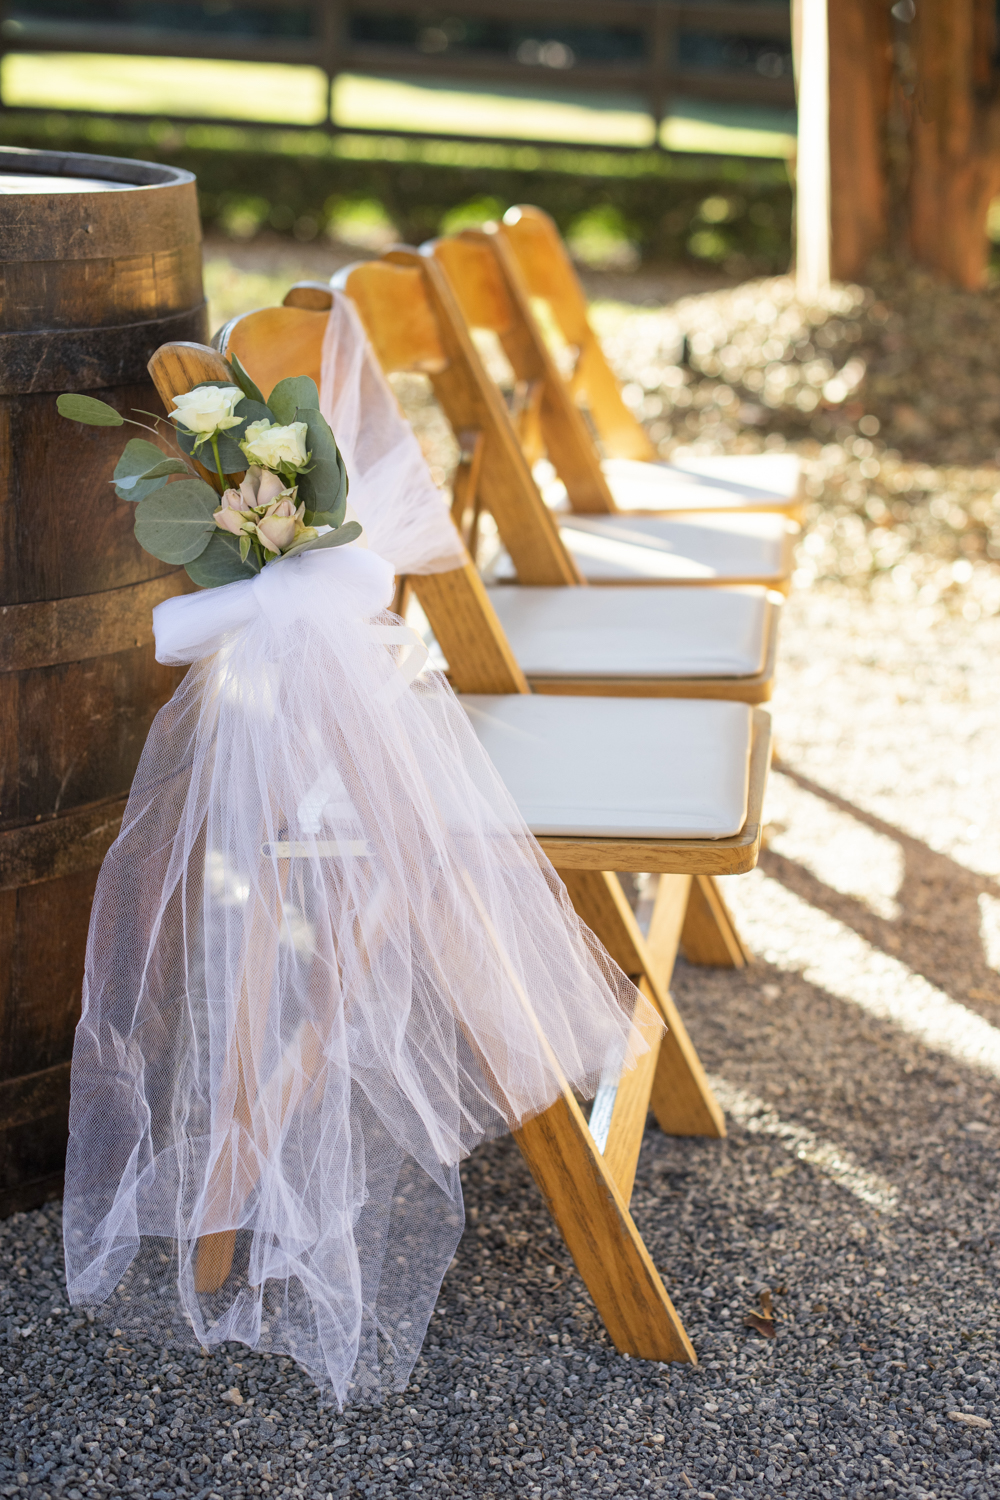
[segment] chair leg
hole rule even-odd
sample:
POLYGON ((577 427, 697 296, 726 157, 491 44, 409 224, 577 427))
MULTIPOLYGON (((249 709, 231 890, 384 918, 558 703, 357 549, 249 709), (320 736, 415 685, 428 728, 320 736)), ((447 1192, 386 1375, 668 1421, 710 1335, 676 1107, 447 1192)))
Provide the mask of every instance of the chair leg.
MULTIPOLYGON (((251 992, 255 983, 259 992, 268 993, 276 961, 283 903, 289 876, 290 860, 278 860, 278 878, 273 905, 255 896, 252 916, 244 940, 239 998, 229 1053, 223 1065, 223 1075, 231 1095, 232 1120, 242 1133, 250 1133, 258 1086, 255 1068, 261 1030, 265 1022, 251 992)), ((232 1216, 234 1189, 242 1204, 249 1195, 257 1179, 257 1164, 245 1152, 239 1133, 234 1141, 231 1134, 216 1161, 207 1188, 206 1219, 232 1216)), ((204 1233, 197 1242, 194 1267, 194 1283, 197 1294, 215 1294, 231 1273, 236 1241, 235 1228, 204 1233)))
POLYGON ((609 1171, 625 1203, 630 1204, 638 1161, 650 1105, 650 1097, 662 1042, 662 1032, 650 1024, 641 1033, 649 1049, 640 1056, 635 1066, 620 1077, 616 1091, 603 1156, 609 1171))
POLYGON ((712 877, 699 875, 693 878, 680 939, 681 950, 689 963, 697 965, 743 968, 751 961, 751 955, 743 943, 717 884, 712 877))
POLYGON ((514 1135, 617 1350, 635 1357, 659 1361, 697 1363, 694 1350, 609 1169, 570 1090, 566 1089, 552 1106, 517 1129, 514 1135))
POLYGON ((662 976, 669 981, 689 890, 690 876, 662 875, 651 930, 655 946, 652 952, 644 939, 616 876, 606 872, 560 870, 575 909, 604 945, 612 957, 658 1009, 668 1029, 661 1044, 653 1078, 650 1103, 661 1129, 667 1134, 721 1138, 726 1134, 724 1117, 708 1083, 705 1072, 662 976))

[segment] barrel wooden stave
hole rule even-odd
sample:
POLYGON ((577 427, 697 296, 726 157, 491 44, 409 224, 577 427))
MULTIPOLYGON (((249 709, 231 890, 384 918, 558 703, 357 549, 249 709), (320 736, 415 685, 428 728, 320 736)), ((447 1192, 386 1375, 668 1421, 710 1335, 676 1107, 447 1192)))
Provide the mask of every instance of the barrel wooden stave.
POLYGON ((90 907, 99 867, 99 863, 59 879, 2 892, 5 917, 3 947, 9 964, 0 983, 0 1057, 17 1059, 17 1076, 29 1076, 67 1061, 66 1035, 74 1030, 79 1013, 79 963, 81 944, 85 947, 90 907))
POLYGON ((66 1144, 70 1055, 79 1008, 90 907, 101 860, 119 828, 127 793, 150 723, 183 674, 154 662, 150 614, 153 604, 190 587, 186 575, 149 557, 134 540, 132 503, 117 500, 109 477, 128 436, 150 436, 134 428, 85 428, 57 416, 54 395, 65 388, 89 392, 128 415, 134 407, 163 412, 144 367, 160 342, 205 338, 199 227, 193 178, 148 164, 0 149, 2 168, 143 183, 135 189, 7 196, 0 228, 0 291, 4 331, 0 336, 0 1214, 29 1207, 58 1191, 66 1144))
MULTIPOLYGON (((129 436, 153 439, 153 435, 133 427, 87 427, 59 418, 53 394, 32 395, 0 396, 0 411, 5 412, 7 431, 16 435, 0 468, 0 603, 11 604, 60 598, 117 588, 165 574, 165 565, 143 551, 134 539, 134 504, 117 498, 110 476, 129 436)), ((88 392, 125 414, 137 407, 163 412, 153 387, 137 383, 116 389, 98 389, 88 392)))
POLYGON ((156 663, 152 644, 140 648, 0 677, 0 742, 6 759, 0 769, 0 816, 7 825, 50 818, 105 797, 109 787, 128 789, 155 713, 172 694, 178 678, 177 669, 156 663))

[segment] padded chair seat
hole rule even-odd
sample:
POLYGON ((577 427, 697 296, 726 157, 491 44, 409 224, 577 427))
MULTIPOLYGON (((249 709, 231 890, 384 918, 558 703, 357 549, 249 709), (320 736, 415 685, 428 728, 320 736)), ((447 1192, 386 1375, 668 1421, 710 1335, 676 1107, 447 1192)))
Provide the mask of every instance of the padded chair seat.
POLYGON ((800 529, 781 515, 756 513, 750 514, 709 514, 693 517, 564 515, 559 518, 561 534, 584 577, 595 582, 656 580, 701 582, 778 582, 788 577, 792 564, 792 541, 800 529))
POLYGON ((723 838, 738 835, 746 819, 752 711, 746 704, 713 700, 576 698, 529 695, 461 695, 461 701, 480 740, 535 836, 662 838, 723 838))
POLYGON ((503 585, 490 588, 489 595, 517 659, 528 677, 741 677, 757 675, 764 669, 769 643, 769 625, 775 609, 763 589, 593 589, 566 587, 528 587, 503 585))
POLYGON ((799 498, 800 462, 795 455, 782 453, 715 457, 676 455, 672 463, 659 463, 613 458, 602 465, 617 506, 623 511, 739 511, 744 508, 789 506, 799 498))

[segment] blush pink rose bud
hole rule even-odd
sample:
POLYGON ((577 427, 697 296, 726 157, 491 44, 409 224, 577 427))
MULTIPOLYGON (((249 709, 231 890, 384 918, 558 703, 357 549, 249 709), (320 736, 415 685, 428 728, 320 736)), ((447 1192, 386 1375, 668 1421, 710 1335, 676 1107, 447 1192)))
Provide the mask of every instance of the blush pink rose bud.
POLYGON ((244 523, 252 518, 243 508, 242 503, 244 498, 240 491, 230 487, 223 493, 221 507, 212 514, 217 526, 236 536, 240 535, 244 523))
POLYGON ((287 488, 280 475, 271 471, 263 471, 258 486, 256 503, 258 507, 269 505, 281 495, 288 493, 287 488))
POLYGON ((295 506, 291 499, 286 498, 279 501, 269 509, 268 513, 257 522, 257 532, 268 550, 279 553, 290 546, 295 539, 297 519, 295 506))

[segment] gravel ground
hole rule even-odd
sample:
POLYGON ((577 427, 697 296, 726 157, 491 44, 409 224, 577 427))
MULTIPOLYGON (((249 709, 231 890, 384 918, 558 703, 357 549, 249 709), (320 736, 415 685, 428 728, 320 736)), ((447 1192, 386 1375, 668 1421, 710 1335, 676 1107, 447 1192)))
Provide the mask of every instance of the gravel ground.
MULTIPOLYGON (((505 1496, 795 1496, 992 1497, 1000 1494, 997 1144, 1000 1137, 1000 857, 997 853, 1000 622, 989 603, 998 565, 984 552, 940 589, 935 571, 963 559, 937 555, 959 532, 927 507, 928 531, 905 538, 904 569, 841 569, 842 546, 802 553, 803 588, 789 601, 774 709, 778 749, 761 869, 726 890, 758 957, 744 973, 677 967, 675 994, 730 1119, 726 1142, 669 1139, 649 1125, 632 1209, 700 1356, 697 1368, 643 1364, 613 1351, 514 1147, 505 1140, 478 1151, 463 1169, 469 1222, 409 1389, 379 1406, 325 1411, 293 1362, 231 1346, 210 1355, 138 1344, 68 1309, 63 1288, 58 1204, 0 1223, 0 1385, 7 1441, 0 1442, 0 1494, 35 1499, 127 1494, 145 1497, 505 1496)), ((633 311, 633 351, 626 371, 644 402, 654 378, 649 312, 633 311)), ((776 439, 819 446, 819 439, 735 423, 731 435, 663 434, 729 448, 776 439)), ((694 391, 717 378, 660 358, 658 380, 675 368, 694 391)), ((622 306, 605 311, 622 362, 622 306)), ((816 494, 817 525, 844 503, 816 494)), ((693 300, 719 308, 736 294, 723 290, 693 300)), ((788 415, 776 405, 766 420, 776 429, 788 415)))

